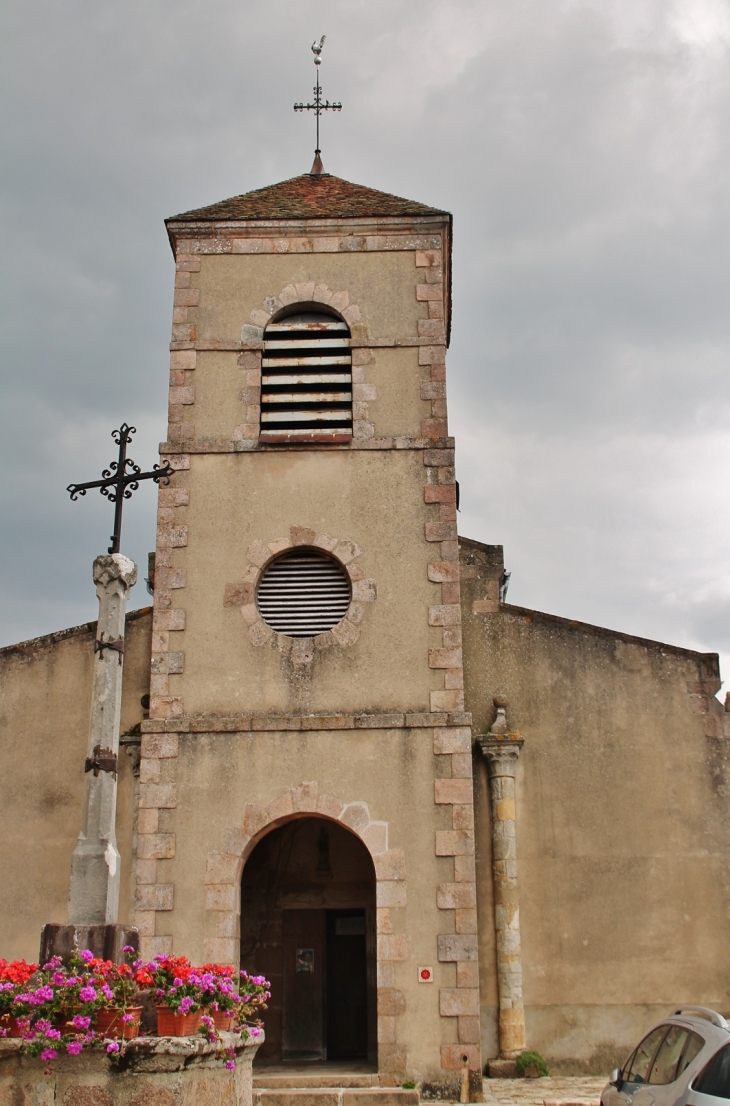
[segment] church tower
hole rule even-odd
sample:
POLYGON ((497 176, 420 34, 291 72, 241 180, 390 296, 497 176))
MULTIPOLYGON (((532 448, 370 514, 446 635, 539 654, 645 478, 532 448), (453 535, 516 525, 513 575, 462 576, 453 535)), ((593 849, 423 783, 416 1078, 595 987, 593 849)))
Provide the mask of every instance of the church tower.
POLYGON ((143 727, 136 871, 136 919, 147 955, 171 951, 264 973, 273 983, 262 1060, 362 1059, 386 1086, 409 1078, 452 1083, 466 1061, 474 1074, 481 1070, 470 715, 464 713, 454 443, 448 435, 445 372, 450 306, 451 215, 325 174, 306 175, 167 220, 177 270, 172 331, 168 439, 161 451, 176 473, 159 493, 150 715, 143 727))

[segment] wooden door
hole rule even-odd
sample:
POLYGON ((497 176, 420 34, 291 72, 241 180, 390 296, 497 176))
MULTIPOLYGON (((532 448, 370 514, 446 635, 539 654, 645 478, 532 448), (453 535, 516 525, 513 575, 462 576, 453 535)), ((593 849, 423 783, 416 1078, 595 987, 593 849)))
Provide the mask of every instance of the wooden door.
POLYGON ((283 1009, 282 1060, 313 1060, 326 1058, 324 1032, 325 957, 325 910, 285 909, 283 913, 282 951, 283 955, 283 1009))

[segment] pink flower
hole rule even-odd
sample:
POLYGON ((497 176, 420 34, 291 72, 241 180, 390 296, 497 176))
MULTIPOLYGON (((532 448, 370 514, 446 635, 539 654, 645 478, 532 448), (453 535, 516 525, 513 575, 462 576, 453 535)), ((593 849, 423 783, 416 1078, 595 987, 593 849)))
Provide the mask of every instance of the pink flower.
POLYGON ((69 1041, 66 1046, 67 1052, 72 1055, 78 1055, 82 1051, 83 1047, 83 1042, 77 1040, 75 1041, 69 1041))
POLYGON ((232 1059, 228 1059, 225 1063, 225 1067, 229 1070, 234 1070, 236 1066, 236 1062, 232 1059))
POLYGON ((80 990, 79 995, 82 1002, 87 1003, 96 1001, 97 997, 97 993, 92 986, 86 986, 80 990))
POLYGON ((40 1057, 42 1061, 47 1062, 56 1059, 58 1054, 56 1049, 46 1048, 41 1052, 40 1057))
POLYGON ((114 1041, 111 1041, 107 1044, 106 1049, 107 1053, 111 1055, 120 1052, 120 1047, 118 1043, 114 1041))
POLYGON ((94 958, 94 954, 89 950, 83 950, 80 954, 81 958, 87 963, 91 962, 94 958))
POLYGON ((61 1034, 59 1030, 51 1028, 46 1031, 46 1035, 49 1039, 60 1040, 61 1034))
POLYGON ((76 1030, 83 1030, 88 1029, 91 1023, 91 1019, 89 1016, 81 1015, 75 1015, 71 1022, 76 1030))
POLYGON ((124 1023, 129 1023, 133 1021, 135 1016, 130 1013, 125 1013, 122 1019, 124 1023))

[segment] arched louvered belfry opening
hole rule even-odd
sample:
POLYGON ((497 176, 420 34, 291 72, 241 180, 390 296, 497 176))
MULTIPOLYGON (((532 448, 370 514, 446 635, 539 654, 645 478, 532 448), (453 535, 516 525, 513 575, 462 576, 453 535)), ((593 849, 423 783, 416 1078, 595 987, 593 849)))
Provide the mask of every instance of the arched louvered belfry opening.
POLYGON ((298 305, 287 314, 281 313, 265 328, 262 373, 260 442, 267 443, 349 442, 352 436, 352 385, 350 335, 349 327, 339 316, 319 305, 298 305))
POLYGON ((345 617, 351 600, 351 586, 349 577, 343 565, 333 557, 321 550, 308 547, 296 547, 274 558, 265 568, 258 583, 256 598, 259 613, 264 621, 279 633, 294 637, 309 637, 329 631, 345 617))

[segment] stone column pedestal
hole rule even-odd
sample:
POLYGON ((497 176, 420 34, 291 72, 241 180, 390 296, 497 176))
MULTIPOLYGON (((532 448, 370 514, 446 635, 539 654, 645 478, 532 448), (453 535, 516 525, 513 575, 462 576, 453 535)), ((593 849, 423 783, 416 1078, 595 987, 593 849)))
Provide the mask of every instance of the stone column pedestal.
POLYGON ((519 734, 509 733, 505 714, 506 700, 496 699, 497 717, 489 734, 477 739, 488 766, 491 807, 492 847, 499 1004, 499 1033, 500 1057, 514 1058, 526 1048, 517 871, 515 773, 517 760, 524 741, 519 734))
POLYGON ((120 861, 115 832, 119 743, 126 602, 130 589, 137 579, 137 568, 134 562, 120 554, 98 556, 94 562, 93 575, 99 602, 99 615, 95 645, 93 686, 82 828, 72 859, 68 920, 71 925, 90 926, 103 925, 117 922, 120 879, 120 861))
POLYGON ((41 965, 48 962, 53 956, 60 956, 65 964, 76 950, 89 950, 98 958, 119 963, 125 962, 124 947, 129 946, 139 951, 139 933, 135 927, 113 924, 91 926, 51 924, 44 925, 41 935, 39 961, 41 965))

